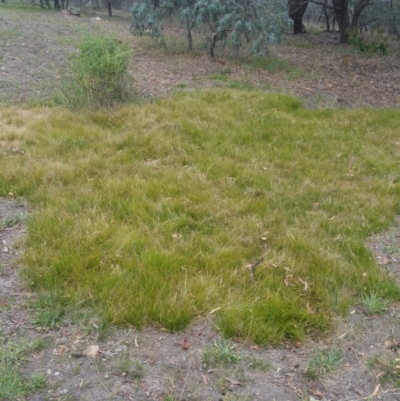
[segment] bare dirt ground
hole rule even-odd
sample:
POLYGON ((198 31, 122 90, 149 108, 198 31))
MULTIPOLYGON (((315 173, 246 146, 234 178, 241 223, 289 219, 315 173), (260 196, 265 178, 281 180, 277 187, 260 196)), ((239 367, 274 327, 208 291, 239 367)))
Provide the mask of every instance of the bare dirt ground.
POLYGON ((130 15, 116 12, 112 20, 101 13, 101 20, 95 20, 91 17, 67 17, 60 13, 29 11, 18 12, 11 7, 2 7, 0 11, 0 102, 15 103, 48 98, 58 88, 70 54, 76 51, 76 39, 91 33, 111 35, 127 42, 134 52, 130 68, 138 95, 142 98, 164 97, 179 89, 187 90, 229 85, 233 82, 245 83, 257 89, 290 93, 303 99, 307 107, 400 107, 400 44, 393 41, 390 55, 383 57, 378 56, 368 57, 348 45, 338 45, 338 34, 321 32, 317 34, 297 35, 287 35, 283 46, 271 47, 270 52, 272 56, 287 60, 293 67, 290 71, 278 71, 272 74, 262 69, 251 68, 236 57, 228 55, 218 48, 214 62, 203 51, 194 56, 185 51, 184 39, 167 40, 167 52, 160 49, 148 38, 144 40, 129 34, 130 15), (354 54, 356 62, 352 68, 342 66, 342 57, 347 54, 354 54), (216 74, 226 75, 226 80, 215 79, 216 74))
MULTIPOLYGON (((240 357, 236 362, 215 366, 205 361, 220 337, 212 322, 212 315, 202 317, 183 332, 171 333, 152 327, 139 332, 134 328, 110 328, 105 331, 95 317, 74 318, 73 313, 67 313, 59 327, 52 330, 43 329, 34 323, 35 311, 29 306, 36 296, 29 291, 18 275, 19 241, 25 233, 24 223, 12 217, 29 213, 27 205, 11 199, 0 199, 0 339, 3 346, 39 338, 44 341, 44 349, 29 355, 21 368, 21 374, 36 371, 46 377, 46 390, 25 398, 31 400, 158 400, 240 401, 251 400, 387 400, 400 400, 400 392, 389 378, 400 378, 400 362, 396 362, 400 337, 400 303, 389 305, 383 315, 367 315, 361 306, 355 304, 346 318, 337 320, 335 334, 319 340, 273 347, 260 347, 246 341, 232 343, 234 354, 240 357), (305 372, 311 361, 315 359, 317 349, 321 351, 337 350, 342 352, 344 358, 337 369, 319 377, 312 377, 305 372)), ((281 72, 270 74, 263 70, 251 69, 228 57, 213 62, 206 56, 189 56, 184 52, 167 56, 147 42, 128 36, 127 27, 129 20, 121 16, 110 20, 104 17, 99 21, 83 18, 67 17, 54 13, 19 13, 10 8, 0 8, 0 102, 17 103, 48 98, 58 86, 60 78, 66 66, 66 57, 76 50, 73 39, 87 32, 109 32, 132 43, 135 52, 130 69, 139 96, 147 98, 167 96, 174 91, 226 85, 234 81, 246 82, 256 88, 281 91, 301 97, 308 107, 400 107, 400 71, 396 51, 389 57, 367 57, 356 53, 358 67, 346 70, 341 64, 341 56, 354 50, 337 45, 336 35, 331 33, 288 37, 285 45, 271 50, 274 56, 287 59, 297 67, 295 73, 281 72), (211 79, 214 74, 229 75, 229 81, 211 79)), ((373 237, 368 244, 378 263, 400 282, 400 220, 391 231, 373 237)))

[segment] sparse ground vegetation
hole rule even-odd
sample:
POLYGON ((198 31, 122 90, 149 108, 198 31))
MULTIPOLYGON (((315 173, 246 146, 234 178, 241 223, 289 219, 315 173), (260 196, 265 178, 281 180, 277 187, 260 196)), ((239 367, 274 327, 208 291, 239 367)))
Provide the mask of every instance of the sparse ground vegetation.
POLYGON ((314 380, 322 376, 326 375, 332 371, 339 368, 342 363, 344 359, 343 351, 333 348, 325 350, 316 349, 306 368, 305 373, 308 378, 314 380))
POLYGON ((237 363, 241 358, 235 351, 235 346, 228 340, 221 340, 216 342, 211 346, 207 347, 204 351, 203 356, 204 361, 207 366, 214 367, 220 365, 225 365, 237 363))
MULTIPOLYGON (((361 55, 349 46, 344 49, 357 57, 354 69, 342 69, 343 50, 335 45, 334 34, 314 34, 301 38, 288 36, 282 48, 270 48, 270 57, 248 57, 218 48, 221 58, 210 62, 195 37, 190 55, 173 24, 166 28, 166 47, 160 48, 149 39, 127 36, 128 19, 118 12, 113 20, 70 19, 53 12, 40 13, 10 5, 0 7, 0 100, 9 104, 0 107, 0 400, 138 399, 171 401, 216 399, 233 400, 367 399, 375 396, 390 401, 399 394, 398 326, 400 317, 399 262, 399 137, 400 113, 396 110, 350 110, 343 107, 365 105, 398 107, 396 47, 389 42, 390 56, 361 55), (93 46, 116 61, 111 71, 123 73, 109 91, 95 84, 107 73, 110 63, 96 76, 79 73, 81 92, 73 90, 75 112, 55 107, 65 86, 69 57, 90 53, 93 46), (143 104, 96 111, 82 99, 94 99, 99 91, 107 96, 96 106, 110 106, 131 99, 125 92, 125 73, 135 78, 136 96, 143 104), (21 264, 27 288, 18 280, 16 264, 21 264), (272 89, 299 95, 302 101, 287 95, 272 93, 272 89), (28 99, 32 105, 11 105, 28 99)), ((81 72, 94 61, 83 59, 75 71, 81 72)))
POLYGON ((46 385, 45 379, 43 375, 32 373, 29 375, 22 374, 20 370, 25 359, 33 352, 43 348, 43 342, 39 340, 28 343, 27 342, 15 343, 11 342, 0 344, 0 400, 16 400, 22 398, 20 397, 28 396, 37 391, 43 389, 46 385))

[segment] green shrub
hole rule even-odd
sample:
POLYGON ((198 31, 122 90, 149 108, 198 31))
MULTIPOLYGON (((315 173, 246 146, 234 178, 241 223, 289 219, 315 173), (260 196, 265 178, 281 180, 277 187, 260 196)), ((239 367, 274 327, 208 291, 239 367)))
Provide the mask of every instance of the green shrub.
POLYGON ((71 57, 69 65, 70 76, 64 92, 66 102, 74 107, 85 106, 91 108, 110 107, 129 98, 129 92, 127 76, 127 72, 128 64, 131 52, 125 44, 115 39, 111 39, 99 36, 92 36, 83 40, 80 44, 78 54, 71 57))
POLYGON ((363 34, 355 30, 350 31, 349 36, 349 42, 356 47, 362 52, 366 53, 375 54, 387 55, 389 43, 388 42, 388 37, 382 30, 378 29, 370 34, 363 34))

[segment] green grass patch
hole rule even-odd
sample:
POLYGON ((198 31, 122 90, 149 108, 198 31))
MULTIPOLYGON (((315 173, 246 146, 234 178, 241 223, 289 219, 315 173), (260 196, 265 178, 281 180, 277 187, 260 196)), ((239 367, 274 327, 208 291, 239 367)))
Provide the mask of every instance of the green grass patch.
POLYGON ((214 311, 215 322, 224 336, 248 338, 260 343, 277 343, 327 332, 335 314, 343 314, 364 295, 374 293, 387 300, 399 299, 400 291, 391 278, 379 268, 365 244, 368 235, 388 228, 400 210, 399 160, 400 150, 398 135, 400 112, 393 110, 304 110, 299 101, 289 96, 246 91, 216 90, 178 94, 172 98, 140 106, 131 106, 108 112, 76 113, 50 108, 0 108, 0 130, 3 149, 20 147, 24 152, 0 152, 0 195, 12 194, 28 199, 34 212, 27 221, 28 231, 24 256, 25 274, 29 283, 40 292, 57 295, 63 304, 95 308, 103 321, 140 327, 154 322, 171 330, 183 329, 196 317, 214 311), (256 268, 254 281, 245 266, 256 261, 265 253, 265 260, 256 268))
POLYGON ((33 393, 45 387, 45 380, 43 376, 34 373, 30 376, 26 376, 20 373, 19 369, 30 353, 43 348, 43 343, 39 341, 35 341, 31 342, 0 344, 0 400, 16 400, 33 393))
POLYGON ((33 322, 40 327, 45 328, 52 329, 59 326, 61 322, 64 315, 65 311, 64 307, 59 297, 53 293, 42 292, 44 293, 39 294, 38 298, 32 305, 34 316, 33 322))
POLYGON ((230 89, 243 90, 247 91, 254 90, 254 86, 247 80, 239 81, 240 80, 235 80, 231 82, 230 82, 228 86, 230 89))
POLYGON ((212 80, 214 80, 226 82, 230 80, 230 77, 227 75, 219 74, 215 74, 208 77, 212 80))
POLYGON ((214 74, 209 77, 209 79, 226 82, 228 82, 230 79, 231 70, 227 68, 223 68, 218 74, 214 74))

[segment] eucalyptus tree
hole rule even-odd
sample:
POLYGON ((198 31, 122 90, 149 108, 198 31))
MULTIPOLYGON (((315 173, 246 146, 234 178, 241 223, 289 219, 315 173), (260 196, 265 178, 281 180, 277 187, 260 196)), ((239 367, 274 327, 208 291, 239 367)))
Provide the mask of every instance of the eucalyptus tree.
POLYGON ((133 5, 131 10, 132 18, 131 31, 136 34, 148 33, 162 42, 162 19, 174 12, 178 15, 182 24, 185 28, 189 49, 192 49, 192 33, 194 29, 205 38, 208 44, 210 56, 214 57, 215 46, 219 42, 225 46, 229 46, 235 49, 245 47, 254 53, 261 54, 266 52, 268 43, 279 43, 283 34, 287 30, 290 24, 285 5, 279 0, 166 0, 160 1, 159 6, 155 8, 151 0, 137 0, 133 5))

